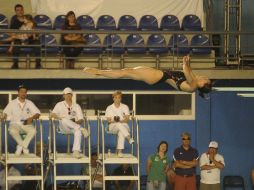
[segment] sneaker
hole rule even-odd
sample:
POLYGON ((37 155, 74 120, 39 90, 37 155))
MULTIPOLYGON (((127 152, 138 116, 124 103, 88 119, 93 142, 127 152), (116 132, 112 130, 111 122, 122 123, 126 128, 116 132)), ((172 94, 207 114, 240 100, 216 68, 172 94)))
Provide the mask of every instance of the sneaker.
POLYGON ((129 140, 129 144, 133 144, 134 142, 133 138, 130 138, 129 140))
POLYGON ((80 128, 81 131, 85 139, 86 138, 90 135, 89 134, 88 131, 84 128, 80 128))
POLYGON ((15 153, 16 156, 20 156, 22 152, 23 148, 22 146, 18 145, 17 146, 15 153))
POLYGON ((73 153, 73 157, 74 157, 78 159, 80 159, 82 157, 79 151, 74 151, 73 153))
POLYGON ((30 154, 29 153, 29 149, 23 147, 23 153, 26 155, 30 154))
POLYGON ((119 158, 123 158, 123 153, 122 152, 118 152, 117 155, 119 158))

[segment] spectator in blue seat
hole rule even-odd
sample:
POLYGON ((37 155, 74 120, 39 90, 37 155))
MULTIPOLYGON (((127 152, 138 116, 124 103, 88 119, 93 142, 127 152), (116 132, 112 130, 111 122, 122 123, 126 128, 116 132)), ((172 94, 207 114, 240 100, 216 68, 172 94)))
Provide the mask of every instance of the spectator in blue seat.
POLYGON ((142 66, 137 67, 133 68, 128 68, 120 70, 101 70, 94 68, 90 68, 86 67, 83 71, 86 73, 96 75, 103 76, 116 79, 121 78, 129 78, 135 80, 142 81, 150 85, 154 85, 165 82, 173 87, 178 90, 188 92, 194 92, 195 90, 199 90, 199 95, 204 98, 206 93, 210 93, 212 86, 211 81, 205 76, 199 76, 194 74, 190 66, 190 58, 188 55, 183 57, 183 71, 178 71, 166 70, 164 71, 148 67, 142 66))
MULTIPOLYGON (((66 57, 66 68, 73 69, 74 69, 75 58, 80 54, 83 48, 81 45, 84 44, 84 39, 81 34, 77 34, 69 33, 68 34, 64 34, 62 37, 62 44, 64 45, 68 45, 68 47, 63 47, 63 51, 66 57)), ((81 28, 77 21, 75 14, 73 11, 69 11, 66 16, 65 24, 64 25, 63 29, 66 30, 81 30, 81 28)))
MULTIPOLYGON (((18 58, 21 52, 21 48, 28 47, 30 46, 28 45, 38 45, 37 47, 33 46, 31 51, 32 51, 36 58, 36 64, 35 68, 40 70, 41 66, 41 60, 40 55, 41 57, 41 52, 40 45, 39 47, 40 42, 37 36, 38 35, 31 34, 27 34, 27 39, 25 44, 23 40, 25 38, 20 39, 20 34, 12 34, 13 44, 13 48, 10 48, 10 52, 12 52, 13 56, 14 56, 13 61, 12 69, 17 69, 19 68, 18 63, 19 62, 18 58), (14 46, 16 45, 26 45, 27 46, 14 46)), ((24 16, 24 10, 23 5, 19 4, 17 4, 14 9, 16 14, 12 17, 11 22, 10 29, 15 29, 28 30, 28 23, 29 19, 32 23, 32 17, 33 16, 29 15, 24 16)), ((34 28, 34 22, 32 26, 32 27, 29 28, 29 30, 34 28)))
MULTIPOLYGON (((9 53, 12 53, 13 51, 13 47, 15 39, 16 40, 20 40, 22 45, 24 45, 28 43, 30 39, 31 40, 33 37, 35 40, 36 36, 35 34, 26 33, 22 34, 18 33, 17 34, 13 34, 10 38, 12 42, 12 43, 9 49, 8 50, 9 53)), ((31 15, 27 14, 28 15, 24 15, 23 20, 24 21, 20 28, 18 29, 23 30, 30 30, 34 29, 35 24, 31 15)))

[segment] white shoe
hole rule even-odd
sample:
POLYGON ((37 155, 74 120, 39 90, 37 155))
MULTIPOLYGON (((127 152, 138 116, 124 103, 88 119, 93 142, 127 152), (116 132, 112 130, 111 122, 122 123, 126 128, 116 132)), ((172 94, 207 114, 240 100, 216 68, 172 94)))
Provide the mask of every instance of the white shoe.
POLYGON ((117 156, 120 158, 123 158, 123 154, 124 153, 120 152, 118 154, 117 152, 117 156))
POLYGON ((134 139, 132 138, 129 139, 129 144, 133 144, 134 143, 134 139))
POLYGON ((79 151, 74 151, 73 153, 73 157, 78 158, 76 159, 80 159, 82 156, 79 151))
POLYGON ((86 138, 90 135, 89 134, 88 131, 84 128, 80 128, 81 131, 85 139, 86 138))
POLYGON ((86 67, 83 69, 83 72, 94 75, 97 75, 98 73, 98 69, 94 68, 86 67))
POLYGON ((23 147, 23 153, 26 155, 30 154, 29 153, 29 149, 23 147))
POLYGON ((22 146, 18 145, 17 146, 15 153, 16 156, 20 156, 22 152, 23 148, 22 146))

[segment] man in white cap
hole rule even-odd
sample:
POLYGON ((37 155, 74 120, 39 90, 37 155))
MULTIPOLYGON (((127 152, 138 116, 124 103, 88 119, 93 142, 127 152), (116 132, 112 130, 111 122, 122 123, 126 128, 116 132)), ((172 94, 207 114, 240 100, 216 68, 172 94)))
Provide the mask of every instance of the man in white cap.
POLYGON ((224 159, 222 155, 218 154, 218 143, 215 141, 211 141, 209 144, 209 146, 208 151, 202 154, 200 158, 201 177, 200 184, 200 190, 220 190, 220 172, 225 166, 225 164, 224 159))
POLYGON ((6 119, 10 119, 10 125, 9 130, 10 134, 15 140, 17 142, 17 146, 15 154, 18 156, 23 152, 25 154, 29 154, 29 151, 28 146, 35 135, 36 131, 34 127, 35 126, 32 126, 33 119, 38 119, 40 115, 40 110, 35 106, 33 102, 27 99, 26 100, 27 94, 27 89, 24 85, 20 85, 18 88, 18 97, 10 102, 9 103, 6 107, 3 112, 3 118, 6 119), (25 134, 25 138, 22 138, 21 134, 25 134))
POLYGON ((83 122, 83 116, 81 108, 78 104, 72 101, 73 92, 71 88, 67 87, 63 90, 63 93, 64 101, 58 102, 55 106, 51 114, 51 117, 59 120, 60 129, 67 132, 73 132, 74 134, 73 152, 73 156, 78 159, 82 157, 80 153, 81 151, 81 137, 83 133, 85 139, 88 135, 89 137, 88 131, 84 128, 80 127, 83 122))

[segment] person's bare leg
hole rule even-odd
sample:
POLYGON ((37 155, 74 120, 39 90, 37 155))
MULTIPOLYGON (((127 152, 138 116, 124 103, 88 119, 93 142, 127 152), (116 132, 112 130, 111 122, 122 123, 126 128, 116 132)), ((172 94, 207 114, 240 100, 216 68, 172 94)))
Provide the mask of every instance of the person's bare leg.
POLYGON ((115 78, 113 79, 123 78, 127 78, 140 81, 143 81, 151 85, 157 82, 162 78, 163 74, 163 71, 148 67, 141 67, 129 68, 118 70, 101 70, 94 68, 86 68, 88 67, 84 68, 83 72, 90 74, 102 76, 109 78, 115 78))

